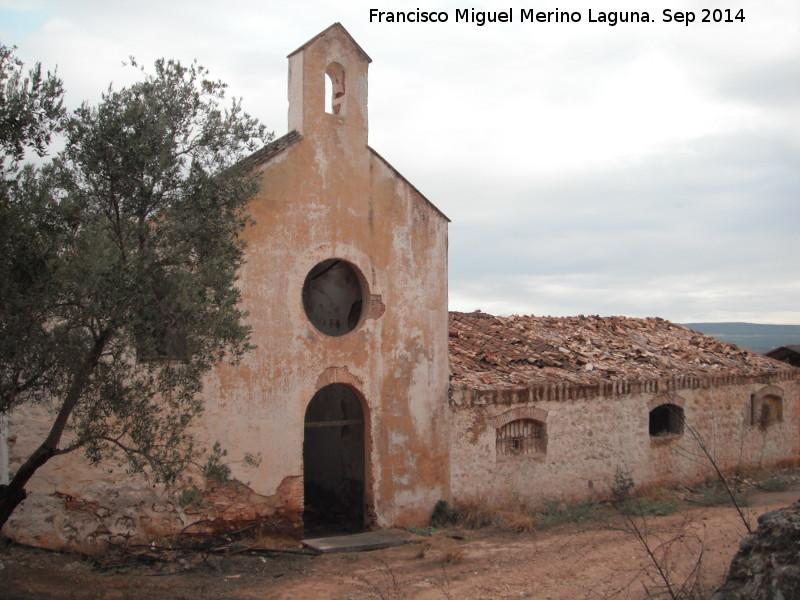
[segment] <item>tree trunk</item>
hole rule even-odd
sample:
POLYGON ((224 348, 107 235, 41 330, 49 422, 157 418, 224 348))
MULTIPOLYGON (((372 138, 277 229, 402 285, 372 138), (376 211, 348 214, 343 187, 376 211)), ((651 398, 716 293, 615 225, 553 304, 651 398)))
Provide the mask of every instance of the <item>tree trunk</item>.
POLYGON ((0 487, 0 523, 4 524, 10 516, 18 504, 27 497, 24 489, 16 491, 8 485, 2 484, 0 487))
POLYGON ((40 446, 17 471, 9 484, 0 486, 0 531, 14 510, 26 497, 26 492, 24 488, 28 481, 38 468, 47 462, 52 455, 48 456, 46 452, 43 452, 44 446, 40 446))
POLYGON ((78 402, 98 363, 107 343, 111 336, 111 332, 107 329, 95 341, 90 353, 79 367, 73 377, 63 403, 57 415, 54 423, 46 439, 18 469, 7 486, 0 486, 0 531, 4 526, 6 522, 15 509, 26 497, 25 487, 33 474, 51 458, 60 453, 58 447, 70 416, 78 402))

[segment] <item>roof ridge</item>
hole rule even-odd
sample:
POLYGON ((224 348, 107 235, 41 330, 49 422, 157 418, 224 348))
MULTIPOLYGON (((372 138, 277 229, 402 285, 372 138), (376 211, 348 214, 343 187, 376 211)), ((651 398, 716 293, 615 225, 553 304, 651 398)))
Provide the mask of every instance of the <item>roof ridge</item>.
POLYGON ((335 22, 330 26, 310 39, 295 50, 286 56, 288 58, 304 50, 318 39, 322 37, 335 28, 341 29, 356 49, 369 64, 372 60, 356 41, 343 25, 339 22, 335 22))

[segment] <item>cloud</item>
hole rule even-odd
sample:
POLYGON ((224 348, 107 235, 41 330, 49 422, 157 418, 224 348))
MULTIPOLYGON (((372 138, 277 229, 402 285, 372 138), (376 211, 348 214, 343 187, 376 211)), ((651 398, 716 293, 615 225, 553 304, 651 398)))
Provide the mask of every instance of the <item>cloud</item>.
MULTIPOLYGON (((676 320, 746 320, 800 323, 800 274, 793 259, 800 188, 800 5, 794 0, 743 0, 744 22, 682 25, 661 23, 661 9, 649 9, 656 23, 605 25, 585 22, 591 2, 576 0, 567 9, 584 14, 582 23, 477 25, 461 23, 406 25, 369 23, 370 3, 315 0, 299 3, 182 1, 121 3, 90 0, 0 0, 0 38, 18 45, 25 61, 59 66, 71 105, 96 100, 111 80, 119 87, 137 75, 120 64, 131 54, 145 64, 160 56, 198 61, 230 85, 230 94, 243 97, 245 107, 282 135, 286 127, 286 55, 335 21, 341 21, 374 61, 370 68, 370 143, 450 218, 450 288, 453 307, 508 312, 656 315, 676 320)), ((423 8, 453 12, 463 4, 444 0, 423 8)), ((643 10, 641 1, 619 0, 614 10, 643 10)), ((499 10, 491 2, 472 3, 477 10, 499 10)), ((414 10, 419 6, 400 3, 394 10, 414 10)), ((684 9, 700 11, 702 4, 690 1, 684 9)))
POLYGON ((451 226, 451 297, 462 305, 468 302, 501 308, 503 312, 538 312, 540 305, 549 314, 604 312, 611 314, 654 315, 683 320, 707 320, 723 311, 755 315, 754 298, 770 299, 760 310, 775 319, 794 313, 800 299, 800 289, 793 283, 798 270, 791 248, 796 242, 796 223, 800 222, 797 192, 800 187, 800 147, 794 139, 771 132, 750 132, 711 137, 697 142, 684 152, 671 146, 643 160, 532 185, 524 190, 498 190, 499 203, 487 198, 485 203, 504 216, 491 219, 479 213, 465 222, 454 221, 451 226))

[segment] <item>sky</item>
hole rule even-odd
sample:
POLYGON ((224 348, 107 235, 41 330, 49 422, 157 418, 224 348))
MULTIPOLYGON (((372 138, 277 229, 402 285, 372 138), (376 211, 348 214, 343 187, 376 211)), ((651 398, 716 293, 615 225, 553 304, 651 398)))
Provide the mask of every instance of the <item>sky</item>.
POLYGON ((20 59, 57 70, 65 85, 67 106, 97 102, 112 81, 116 89, 134 80, 137 72, 122 64, 132 55, 142 64, 160 57, 199 62, 227 84, 232 95, 279 136, 287 132, 287 55, 334 22, 341 22, 372 60, 369 78, 369 143, 449 217, 449 301, 451 310, 480 310, 496 314, 657 316, 676 322, 731 321, 800 324, 800 19, 798 0, 739 0, 731 4, 645 0, 480 1, 419 0, 415 2, 219 0, 0 0, 0 42, 17 46, 20 59), (442 13, 447 22, 390 22, 369 17, 370 11, 442 13), (510 14, 511 22, 479 22, 456 18, 462 11, 510 14), (521 22, 524 11, 570 13, 571 19, 521 22))

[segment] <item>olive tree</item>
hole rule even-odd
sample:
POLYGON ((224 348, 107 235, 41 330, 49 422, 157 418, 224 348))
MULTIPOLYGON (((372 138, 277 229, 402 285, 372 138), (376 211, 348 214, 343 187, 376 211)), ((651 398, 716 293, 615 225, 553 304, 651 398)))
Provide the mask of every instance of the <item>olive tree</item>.
POLYGON ((4 180, 13 166, 24 158, 26 149, 31 149, 43 157, 50 142, 51 134, 60 130, 65 113, 62 102, 63 90, 62 81, 53 73, 42 74, 42 65, 38 63, 25 74, 23 62, 14 55, 15 48, 0 44, 0 166, 4 180))
MULTIPOLYGON (((203 67, 159 59, 150 73, 131 62, 142 73, 138 82, 120 90, 108 89, 96 107, 85 104, 64 120, 65 148, 49 164, 37 169, 27 165, 6 181, 0 212, 0 229, 4 231, 0 264, 0 415, 34 402, 50 410, 49 432, 0 490, 0 528, 25 495, 25 486, 38 468, 55 456, 79 450, 93 463, 115 461, 164 483, 174 481, 198 452, 188 427, 203 408, 200 393, 203 375, 221 360, 235 360, 249 349, 249 328, 245 323, 236 282, 244 257, 240 234, 250 221, 246 206, 259 184, 241 160, 268 138, 263 126, 243 111, 240 101, 225 99, 225 84, 209 79, 203 67)), ((40 137, 21 134, 22 143, 38 150, 40 137)), ((3 141, 3 151, 8 154, 17 148, 3 141)))

